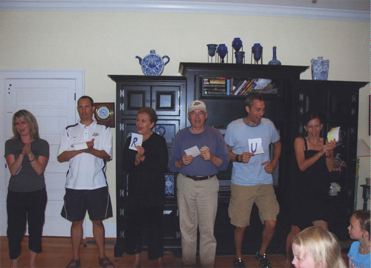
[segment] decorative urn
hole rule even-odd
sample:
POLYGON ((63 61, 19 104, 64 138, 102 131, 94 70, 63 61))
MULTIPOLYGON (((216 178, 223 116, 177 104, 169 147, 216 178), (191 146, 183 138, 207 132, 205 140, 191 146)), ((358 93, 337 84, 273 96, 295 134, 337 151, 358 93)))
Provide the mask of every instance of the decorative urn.
POLYGON ((160 56, 155 53, 155 50, 150 50, 150 54, 146 55, 143 59, 138 56, 135 57, 139 59, 139 63, 142 67, 142 70, 145 75, 152 76, 160 76, 163 71, 164 67, 170 60, 170 58, 166 55, 161 58, 160 56), (164 62, 164 59, 168 60, 164 62))
POLYGON ((329 60, 323 60, 323 57, 319 56, 318 59, 313 59, 311 60, 312 78, 314 80, 326 80, 328 79, 329 67, 329 60))

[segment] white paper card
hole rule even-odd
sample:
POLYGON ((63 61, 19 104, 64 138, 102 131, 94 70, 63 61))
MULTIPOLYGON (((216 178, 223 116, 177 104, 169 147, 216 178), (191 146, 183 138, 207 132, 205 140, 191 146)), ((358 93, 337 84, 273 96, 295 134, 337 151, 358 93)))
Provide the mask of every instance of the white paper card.
POLYGON ((133 146, 141 146, 142 144, 143 139, 143 135, 135 133, 132 133, 131 137, 131 141, 130 144, 129 149, 137 151, 137 149, 133 146))
POLYGON ((333 141, 334 139, 337 143, 339 140, 340 126, 338 127, 333 128, 328 132, 327 136, 327 140, 329 141, 333 141))
POLYGON ((87 149, 88 147, 86 143, 86 142, 82 143, 78 143, 74 144, 73 145, 74 150, 80 150, 87 149))
POLYGON ((185 153, 188 155, 192 155, 194 157, 198 156, 200 153, 200 151, 198 147, 196 146, 194 146, 190 148, 185 150, 185 153))
POLYGON ((262 145, 262 139, 260 138, 257 138, 253 139, 248 139, 249 152, 251 153, 258 154, 263 154, 264 152, 262 145))

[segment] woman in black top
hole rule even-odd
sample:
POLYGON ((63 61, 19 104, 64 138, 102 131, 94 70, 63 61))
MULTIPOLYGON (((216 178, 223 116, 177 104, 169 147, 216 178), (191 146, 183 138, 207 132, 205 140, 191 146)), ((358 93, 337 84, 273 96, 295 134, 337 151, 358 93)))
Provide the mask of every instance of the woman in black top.
POLYGON ((287 238, 286 245, 286 254, 287 252, 286 266, 289 266, 292 258, 291 246, 294 236, 302 230, 312 225, 320 227, 328 230, 328 226, 326 218, 326 199, 329 193, 330 185, 328 180, 329 172, 332 172, 334 168, 333 150, 336 146, 336 141, 329 142, 320 136, 323 125, 319 113, 307 112, 304 117, 303 125, 307 135, 304 137, 299 137, 295 139, 294 146, 295 155, 297 163, 297 177, 290 182, 290 200, 291 230, 287 238))
POLYGON ((163 240, 162 219, 165 195, 165 172, 167 171, 168 159, 168 153, 165 138, 151 131, 157 120, 157 116, 154 110, 149 107, 145 107, 138 110, 136 121, 137 133, 143 135, 143 141, 141 146, 135 146, 136 150, 129 149, 131 137, 127 138, 123 154, 123 167, 128 175, 128 186, 127 207, 125 213, 127 217, 126 240, 125 252, 135 256, 134 261, 134 267, 140 267, 140 253, 142 249, 142 239, 143 235, 140 230, 146 230, 146 235, 148 246, 148 259, 153 260, 157 259, 159 267, 163 267, 163 240))
POLYGON ((19 110, 13 116, 12 123, 13 137, 5 142, 5 157, 11 175, 8 186, 7 205, 8 224, 7 233, 9 249, 9 255, 12 261, 12 267, 18 267, 18 262, 21 251, 21 244, 26 228, 26 221, 28 222, 30 261, 30 267, 36 267, 36 255, 42 251, 41 237, 45 216, 45 211, 47 199, 45 184, 44 172, 48 162, 49 156, 49 144, 44 140, 39 138, 38 125, 34 116, 28 110, 19 110))

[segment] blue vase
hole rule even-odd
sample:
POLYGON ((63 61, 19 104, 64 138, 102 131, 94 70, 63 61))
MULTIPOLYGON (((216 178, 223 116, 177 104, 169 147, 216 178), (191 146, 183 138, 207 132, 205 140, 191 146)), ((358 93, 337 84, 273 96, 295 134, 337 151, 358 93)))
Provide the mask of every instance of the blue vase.
POLYGON ((218 45, 216 44, 207 44, 208 50, 208 55, 211 57, 215 56, 216 49, 218 45))
POLYGON ((243 51, 236 51, 235 54, 236 60, 236 64, 242 64, 244 60, 244 56, 245 52, 243 51))
POLYGON ((261 43, 255 43, 253 47, 252 48, 252 53, 254 56, 255 63, 257 64, 262 57, 262 53, 263 47, 259 44, 261 43))
POLYGON ((313 59, 311 60, 312 78, 314 80, 326 80, 328 79, 329 65, 329 60, 323 60, 323 57, 318 57, 318 59, 317 60, 313 59))
POLYGON ((236 37, 232 42, 232 46, 235 51, 237 52, 241 49, 242 45, 242 40, 240 38, 236 37))
POLYGON ((217 52, 219 56, 221 59, 221 63, 224 63, 224 58, 227 54, 228 53, 228 49, 226 45, 224 44, 219 44, 218 49, 217 47, 217 52))
POLYGON ((276 48, 274 45, 273 50, 273 59, 267 64, 272 65, 281 65, 281 63, 278 59, 277 61, 276 52, 276 48))

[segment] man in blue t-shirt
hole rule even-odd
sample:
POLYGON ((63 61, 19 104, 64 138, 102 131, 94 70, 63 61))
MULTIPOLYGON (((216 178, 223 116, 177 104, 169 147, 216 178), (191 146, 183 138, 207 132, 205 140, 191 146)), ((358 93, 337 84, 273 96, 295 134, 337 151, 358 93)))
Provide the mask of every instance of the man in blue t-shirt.
POLYGON ((245 108, 248 114, 245 118, 238 119, 230 123, 227 128, 225 139, 230 156, 230 160, 233 164, 231 183, 231 197, 228 211, 232 226, 236 226, 234 235, 236 254, 233 263, 234 267, 245 267, 242 258, 241 250, 246 227, 250 224, 250 217, 253 204, 256 203, 259 210, 259 215, 264 227, 262 235, 262 242, 260 250, 255 255, 260 263, 260 267, 272 267, 265 252, 274 234, 277 216, 279 212, 279 207, 274 190, 272 174, 276 168, 281 152, 281 147, 280 136, 274 125, 269 119, 263 118, 265 111, 265 103, 262 95, 258 93, 250 93, 245 102, 245 108), (273 144, 273 161, 270 160, 269 149, 270 144, 273 144))

